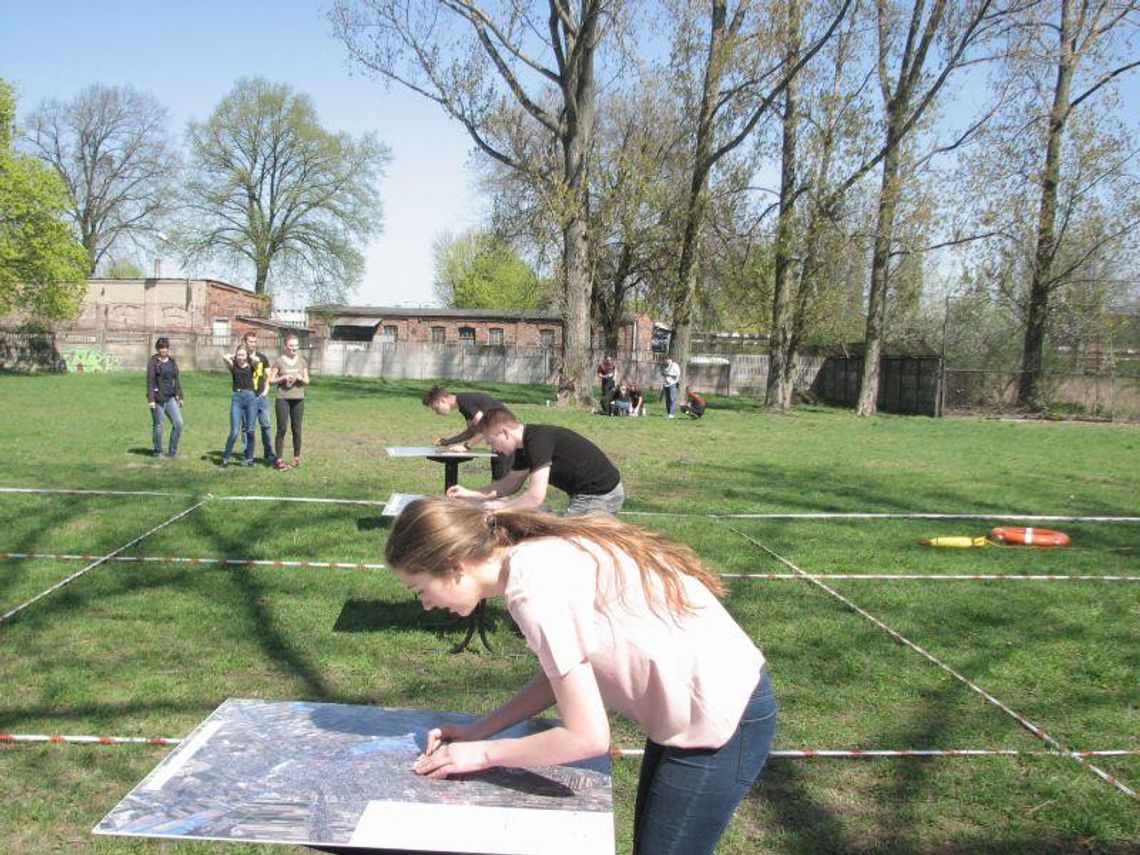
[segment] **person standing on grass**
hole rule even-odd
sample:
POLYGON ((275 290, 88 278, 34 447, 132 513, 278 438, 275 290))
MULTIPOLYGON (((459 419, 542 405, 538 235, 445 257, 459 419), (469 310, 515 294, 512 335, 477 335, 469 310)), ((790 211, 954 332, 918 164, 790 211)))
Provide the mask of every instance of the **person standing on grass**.
MULTIPOLYGON (((486 393, 476 391, 459 393, 452 393, 440 385, 435 385, 423 396, 422 403, 440 416, 448 416, 452 410, 458 408, 465 421, 465 429, 460 433, 450 437, 440 436, 434 440, 434 444, 439 447, 458 446, 462 443, 462 448, 469 448, 471 440, 481 436, 480 425, 485 413, 495 409, 504 408, 504 404, 486 393)), ((513 464, 513 454, 497 454, 490 460, 492 480, 498 480, 510 472, 513 464)))
POLYGON ((488 510, 506 508, 517 510, 536 510, 544 508, 549 484, 569 493, 570 500, 565 512, 567 516, 601 513, 616 514, 623 505, 625 494, 619 471, 600 449, 584 437, 564 427, 549 425, 524 425, 506 408, 485 412, 481 424, 484 440, 500 455, 514 454, 513 469, 480 490, 470 490, 457 484, 447 489, 447 497, 469 500, 488 510), (529 479, 527 490, 513 497, 529 479))
POLYGON ((163 435, 164 417, 170 421, 171 428, 166 455, 171 458, 176 457, 183 424, 181 409, 184 401, 178 365, 169 354, 170 345, 168 337, 159 337, 155 344, 156 353, 147 361, 147 399, 152 414, 153 452, 156 457, 163 454, 163 435))
POLYGON ((427 731, 425 752, 415 760, 412 771, 436 780, 495 767, 530 767, 569 763, 608 753, 611 739, 607 709, 632 718, 647 734, 634 808, 633 851, 637 855, 709 855, 766 762, 777 725, 777 709, 762 653, 718 601, 725 591, 721 579, 688 547, 649 530, 603 516, 561 518, 529 512, 493 511, 435 497, 413 501, 394 521, 384 557, 404 585, 416 593, 425 609, 442 608, 468 616, 484 597, 501 597, 540 663, 539 673, 500 708, 470 724, 445 724, 427 731), (562 723, 540 734, 490 741, 490 737, 555 705, 562 723))
MULTIPOLYGON (((256 418, 260 431, 265 459, 270 465, 275 465, 278 458, 274 453, 270 438, 269 393, 268 375, 270 368, 270 362, 267 356, 256 349, 257 341, 257 331, 249 330, 242 335, 242 341, 245 346, 253 372, 254 388, 259 390, 255 403, 256 418)), ((254 432, 255 426, 251 424, 247 429, 254 432)))
POLYGON ((677 402, 677 392, 681 371, 680 367, 670 353, 662 370, 663 378, 662 392, 665 399, 667 418, 674 419, 674 412, 677 402))
POLYGON ((599 379, 601 386, 602 398, 605 402, 608 396, 612 398, 612 393, 615 387, 616 366, 616 362, 613 356, 607 353, 598 365, 596 369, 596 375, 599 379))
MULTIPOLYGON (((256 403, 259 391, 254 384, 254 368, 250 363, 246 346, 243 344, 238 347, 233 355, 223 354, 222 358, 231 373, 232 381, 232 391, 230 411, 230 430, 224 449, 221 462, 221 466, 228 466, 239 431, 243 432, 244 462, 246 466, 252 466, 255 448, 254 426, 256 422, 256 403)), ((268 379, 263 373, 261 379, 263 383, 268 379)))
POLYGON ((310 382, 307 360, 299 353, 299 337, 291 333, 285 337, 284 351, 272 364, 269 370, 268 385, 276 389, 276 428, 275 447, 276 467, 281 470, 289 468, 284 459, 284 441, 287 426, 291 429, 293 455, 291 466, 297 467, 301 465, 302 442, 302 426, 304 413, 305 391, 310 382))

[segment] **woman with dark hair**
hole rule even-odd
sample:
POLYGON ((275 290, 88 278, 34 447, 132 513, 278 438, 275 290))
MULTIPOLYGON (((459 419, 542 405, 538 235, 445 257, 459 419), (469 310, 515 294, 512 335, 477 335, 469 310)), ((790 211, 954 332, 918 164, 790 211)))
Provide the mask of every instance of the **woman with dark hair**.
POLYGON ((540 672, 509 701, 472 724, 435 727, 427 735, 427 747, 413 769, 436 779, 498 766, 523 767, 569 763, 608 752, 611 741, 607 708, 631 717, 648 733, 635 806, 633 852, 648 855, 713 853, 738 803, 756 780, 767 757, 776 726, 776 707, 760 651, 719 603, 723 582, 691 549, 651 531, 605 516, 562 518, 534 512, 487 511, 464 502, 431 497, 411 503, 395 521, 384 553, 390 565, 426 608, 442 608, 468 615, 484 597, 500 596, 540 661, 540 672), (541 733, 520 738, 488 740, 493 735, 556 704, 562 724, 541 733))
MULTIPOLYGON (((257 396, 262 389, 255 388, 254 367, 250 361, 246 345, 240 344, 233 355, 223 354, 222 358, 232 375, 232 390, 230 412, 230 430, 225 445, 221 461, 223 467, 229 465, 235 442, 239 432, 243 432, 244 458, 244 465, 252 466, 255 447, 254 433, 257 416, 257 396)), ((268 379, 263 373, 260 380, 263 385, 268 379)))
POLYGON ((156 352, 147 362, 147 397, 152 416, 153 452, 156 457, 163 454, 163 416, 172 423, 166 455, 171 458, 177 455, 178 444, 183 428, 183 422, 180 410, 184 400, 178 365, 169 354, 170 345, 168 337, 159 337, 154 344, 156 352))

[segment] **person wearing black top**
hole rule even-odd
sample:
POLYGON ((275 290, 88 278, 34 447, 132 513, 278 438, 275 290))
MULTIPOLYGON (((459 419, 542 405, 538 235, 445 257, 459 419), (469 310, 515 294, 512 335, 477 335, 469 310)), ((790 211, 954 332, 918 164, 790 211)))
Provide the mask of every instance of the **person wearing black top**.
MULTIPOLYGON (((238 346, 233 356, 224 353, 222 357, 230 371, 232 378, 232 391, 230 413, 230 430, 222 456, 221 465, 228 466, 237 435, 244 427, 244 462, 246 466, 252 465, 255 447, 254 431, 257 417, 257 396, 259 391, 255 386, 254 368, 249 360, 247 349, 244 344, 238 346)), ((266 383, 267 377, 263 372, 259 378, 261 383, 266 383)))
MULTIPOLYGON (((448 416, 453 409, 458 408, 466 423, 465 430, 451 437, 440 436, 434 440, 434 444, 439 447, 463 446, 451 450, 463 450, 470 447, 470 440, 480 436, 480 424, 485 413, 494 409, 505 408, 502 403, 486 393, 476 391, 472 392, 452 393, 442 386, 436 385, 431 388, 422 399, 423 404, 442 416, 448 416)), ((513 466, 513 454, 497 454, 491 460, 491 470, 492 480, 498 480, 510 472, 513 466)))
POLYGON ((155 457, 163 454, 163 416, 170 420, 171 426, 167 456, 172 458, 176 456, 183 423, 180 410, 183 403, 183 395, 177 363, 169 354, 170 343, 167 337, 161 337, 156 340, 156 353, 147 362, 147 400, 152 413, 153 431, 153 449, 155 457))
POLYGON ((529 510, 542 508, 550 485, 569 493, 570 500, 566 510, 567 516, 601 513, 617 514, 623 504, 625 495, 619 471, 600 449, 584 437, 567 428, 551 425, 524 425, 506 408, 485 412, 480 426, 485 440, 498 454, 515 453, 513 468, 506 476, 479 490, 470 490, 457 485, 448 489, 447 496, 478 502, 488 510, 529 510), (516 496, 525 482, 528 488, 516 496))

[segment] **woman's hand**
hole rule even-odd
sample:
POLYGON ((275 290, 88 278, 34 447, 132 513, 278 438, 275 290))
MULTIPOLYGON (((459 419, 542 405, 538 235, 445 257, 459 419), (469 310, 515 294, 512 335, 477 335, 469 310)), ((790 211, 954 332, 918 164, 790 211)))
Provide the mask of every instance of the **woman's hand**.
POLYGON ((463 487, 460 485, 453 485, 447 489, 446 494, 449 498, 471 499, 480 500, 486 498, 485 494, 480 492, 463 487))
POLYGON ((452 775, 478 771, 489 768, 486 752, 486 743, 481 741, 475 742, 468 741, 475 733, 473 725, 445 725, 428 731, 426 750, 413 762, 413 770, 418 774, 437 779, 452 775))

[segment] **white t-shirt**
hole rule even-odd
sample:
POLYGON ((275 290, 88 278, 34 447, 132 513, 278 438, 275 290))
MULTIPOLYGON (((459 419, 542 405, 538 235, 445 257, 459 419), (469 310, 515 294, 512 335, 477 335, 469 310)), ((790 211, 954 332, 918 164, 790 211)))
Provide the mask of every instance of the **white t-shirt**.
POLYGON ((719 748, 733 735, 764 663, 763 655, 710 591, 693 577, 681 576, 694 611, 676 618, 666 607, 663 595, 647 601, 638 566, 627 554, 615 550, 617 563, 592 541, 543 538, 525 541, 511 549, 505 598, 508 607, 548 676, 563 676, 584 661, 590 662, 606 706, 637 721, 655 743, 679 747, 719 748))

